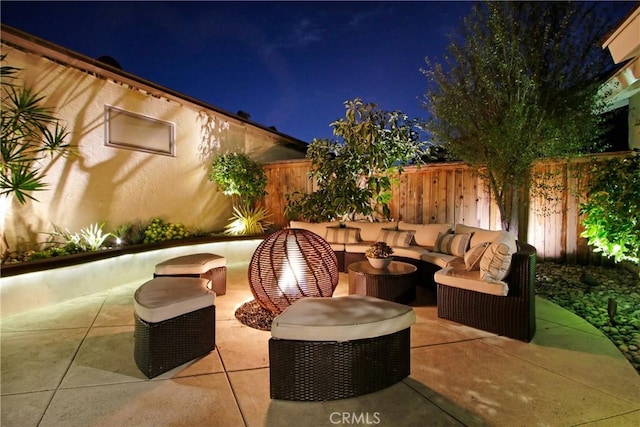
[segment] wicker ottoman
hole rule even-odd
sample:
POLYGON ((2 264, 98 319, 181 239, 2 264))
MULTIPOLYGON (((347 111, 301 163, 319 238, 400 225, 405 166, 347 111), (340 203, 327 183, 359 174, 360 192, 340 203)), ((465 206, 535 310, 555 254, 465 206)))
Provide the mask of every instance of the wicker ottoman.
POLYGON ((218 296, 226 294, 226 259, 219 255, 208 253, 199 253, 190 255, 173 258, 165 261, 156 265, 155 270, 154 277, 164 276, 183 277, 195 277, 207 279, 211 281, 211 288, 218 296))
POLYGON ((158 277, 147 282, 138 288, 134 296, 135 331, 134 336, 134 358, 138 367, 148 378, 152 378, 196 358, 211 352, 215 347, 215 293, 210 290, 206 279, 182 277, 158 277))
POLYGON ((270 396, 274 399, 305 401, 325 401, 353 397, 377 391, 399 382, 410 374, 410 327, 415 321, 415 313, 411 307, 368 296, 350 295, 345 297, 323 298, 304 298, 295 302, 273 321, 269 346, 270 376, 270 396))

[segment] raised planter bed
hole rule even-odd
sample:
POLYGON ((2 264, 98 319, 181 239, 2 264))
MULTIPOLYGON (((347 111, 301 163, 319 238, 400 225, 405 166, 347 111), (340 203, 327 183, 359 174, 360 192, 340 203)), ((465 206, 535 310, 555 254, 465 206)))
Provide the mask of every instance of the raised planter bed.
POLYGON ((265 236, 254 236, 232 237, 221 236, 219 237, 204 237, 130 246, 12 264, 2 264, 0 284, 0 316, 6 316, 107 290, 114 287, 137 282, 141 283, 151 278, 156 264, 168 258, 202 252, 211 252, 225 256, 228 265, 239 263, 248 263, 252 253, 265 236))

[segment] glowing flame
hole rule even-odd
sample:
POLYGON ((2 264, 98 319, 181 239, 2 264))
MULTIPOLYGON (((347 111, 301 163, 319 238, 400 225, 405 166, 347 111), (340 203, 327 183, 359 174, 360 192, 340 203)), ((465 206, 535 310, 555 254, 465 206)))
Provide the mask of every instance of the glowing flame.
POLYGON ((281 292, 286 295, 299 293, 297 289, 299 285, 304 291, 306 288, 306 282, 304 272, 303 256, 299 248, 293 235, 288 235, 286 244, 287 252, 287 257, 283 259, 282 270, 278 280, 278 286, 281 292))

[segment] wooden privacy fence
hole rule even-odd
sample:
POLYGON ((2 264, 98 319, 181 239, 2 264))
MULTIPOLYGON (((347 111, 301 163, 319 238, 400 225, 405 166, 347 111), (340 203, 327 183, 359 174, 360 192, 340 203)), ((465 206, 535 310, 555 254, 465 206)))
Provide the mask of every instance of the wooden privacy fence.
MULTIPOLYGON (((537 248, 539 260, 557 261, 584 264, 601 262, 599 255, 591 252, 586 239, 579 237, 583 229, 579 212, 580 204, 586 201, 589 178, 589 170, 593 162, 603 162, 610 158, 627 156, 629 152, 592 155, 584 158, 540 161, 534 165, 532 177, 533 182, 529 203, 523 202, 521 209, 528 210, 528 225, 521 222, 520 227, 527 227, 526 241, 537 248)), ((434 163, 405 169, 394 186, 390 207, 393 219, 416 223, 458 223, 490 229, 501 229, 499 211, 483 181, 464 162, 450 163, 434 163)), ((262 203, 272 214, 271 220, 277 228, 285 227, 289 222, 284 213, 287 194, 295 191, 310 192, 315 190, 315 184, 309 176, 310 160, 270 163, 264 167, 268 179, 267 194, 262 203)))

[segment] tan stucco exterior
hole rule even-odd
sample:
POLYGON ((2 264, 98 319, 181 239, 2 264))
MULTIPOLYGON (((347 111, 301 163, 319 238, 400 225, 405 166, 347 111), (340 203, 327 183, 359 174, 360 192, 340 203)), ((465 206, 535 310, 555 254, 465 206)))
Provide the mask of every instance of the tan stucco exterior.
POLYGON ((195 102, 187 97, 183 103, 178 95, 154 89, 151 96, 149 86, 132 84, 131 79, 114 77, 113 69, 108 69, 104 76, 95 72, 95 65, 84 67, 77 54, 66 63, 50 60, 40 52, 33 52, 33 38, 27 50, 15 45, 15 36, 11 45, 6 44, 4 32, 2 50, 8 64, 21 69, 20 76, 26 84, 46 97, 46 105, 53 108, 70 133, 68 141, 77 147, 76 154, 67 159, 61 158, 47 165, 46 174, 49 190, 33 194, 40 200, 22 205, 10 199, 2 198, 2 226, 5 242, 1 245, 20 251, 33 248, 34 241, 45 242, 54 224, 76 232, 92 223, 105 223, 105 230, 127 222, 157 217, 206 230, 222 230, 231 214, 230 200, 208 181, 208 167, 215 156, 227 152, 244 151, 261 162, 305 157, 299 141, 195 102), (175 129, 175 157, 105 146, 105 105, 172 123, 175 129), (209 139, 203 129, 205 120, 210 126, 209 139))

